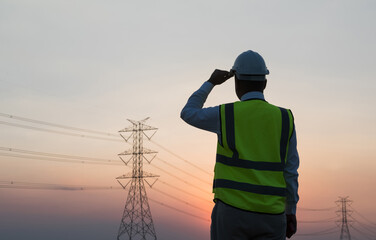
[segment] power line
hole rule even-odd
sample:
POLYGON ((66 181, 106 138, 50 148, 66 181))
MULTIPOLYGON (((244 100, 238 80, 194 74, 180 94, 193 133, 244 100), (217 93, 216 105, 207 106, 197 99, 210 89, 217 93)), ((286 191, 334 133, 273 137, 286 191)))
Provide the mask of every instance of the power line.
POLYGON ((337 227, 334 227, 330 228, 323 230, 315 232, 309 233, 298 233, 294 235, 298 236, 314 236, 330 234, 337 232, 338 232, 338 228, 337 227))
MULTIPOLYGON (((2 153, 0 152, 0 156, 5 156, 10 157, 27 159, 44 161, 53 162, 72 163, 77 164, 91 164, 104 165, 117 166, 124 165, 118 160, 113 160, 98 158, 87 157, 83 156, 79 156, 63 154, 51 153, 36 151, 14 148, 4 147, 0 147, 0 151, 10 152, 12 153, 2 153), (14 154, 14 152, 17 153, 30 154, 39 156, 40 157, 26 155, 14 154), (69 158, 67 159, 60 159, 62 158, 69 158)), ((164 181, 160 180, 161 183, 186 194, 190 196, 204 201, 211 202, 209 200, 196 195, 182 189, 174 186, 164 181)), ((185 180, 184 182, 194 187, 196 187, 185 180)), ((166 171, 165 172, 176 178, 176 176, 166 171)), ((154 165, 157 169, 164 170, 154 165)), ((179 181, 183 179, 178 178, 179 181)))
POLYGON ((102 165, 115 166, 119 166, 122 164, 118 163, 99 162, 94 162, 83 160, 78 160, 62 159, 43 157, 29 156, 17 154, 0 153, 0 156, 12 157, 17 158, 30 159, 43 161, 56 162, 70 163, 81 164, 87 164, 102 165))
POLYGON ((350 226, 352 229, 361 234, 367 238, 371 240, 373 240, 372 236, 370 236, 370 235, 363 232, 353 226, 350 226))
POLYGON ((211 186, 213 184, 206 182, 208 181, 202 180, 204 179, 199 178, 192 174, 175 166, 164 160, 158 157, 155 158, 157 159, 169 166, 182 172, 202 182, 203 183, 204 183, 211 186))
POLYGON ((117 142, 122 142, 122 140, 118 139, 107 138, 94 136, 86 135, 82 134, 72 133, 54 130, 36 127, 31 126, 27 125, 13 123, 2 121, 0 121, 0 125, 1 124, 9 126, 22 128, 45 132, 54 133, 58 134, 71 136, 84 138, 91 139, 103 140, 117 142))
POLYGON ((376 236, 376 233, 374 229, 371 229, 359 222, 357 222, 359 225, 361 227, 369 232, 371 233, 369 234, 372 234, 376 236))
POLYGON ((181 213, 198 219, 208 222, 210 222, 210 220, 206 218, 201 217, 185 211, 179 209, 166 204, 153 199, 149 198, 149 200, 158 204, 165 207, 181 213))
POLYGON ((370 224, 376 226, 376 223, 373 222, 361 214, 359 213, 361 212, 359 212, 352 207, 350 206, 351 209, 362 218, 370 224))
POLYGON ((306 208, 298 207, 297 209, 301 211, 328 211, 336 209, 334 208, 336 207, 322 208, 306 208))
POLYGON ((4 113, 0 113, 0 116, 3 117, 14 119, 27 122, 33 123, 50 126, 55 127, 62 128, 70 130, 79 131, 90 133, 91 133, 102 135, 109 136, 120 137, 116 134, 115 134, 99 131, 92 130, 88 129, 73 127, 65 125, 59 124, 43 121, 33 119, 17 116, 12 115, 4 113))
MULTIPOLYGON (((78 161, 74 160, 58 159, 54 159, 42 157, 37 157, 20 155, 16 154, 6 154, 0 153, 0 156, 7 156, 19 158, 33 159, 37 160, 48 161, 58 162, 77 163, 81 163, 96 164, 118 166, 123 164, 102 163, 92 162, 88 162, 80 160, 78 161)), ((7 188, 12 188, 31 189, 43 189, 44 186, 40 187, 41 186, 35 186, 35 183, 33 186, 29 186, 30 184, 27 186, 16 186, 12 185, 4 186, 0 186, 0 187, 7 188)), ((205 210, 197 207, 185 201, 175 197, 160 190, 153 188, 152 189, 181 202, 204 211, 207 211, 205 210)), ((189 195, 198 198, 202 200, 207 201, 207 200, 182 190, 167 183, 162 181, 159 182, 163 182, 162 183, 174 188, 175 189, 184 192, 189 195)), ((60 190, 87 190, 85 186, 85 189, 82 187, 61 187, 64 188, 60 190)), ((104 188, 98 188, 101 189, 109 189, 106 187, 104 188)), ((94 188, 89 188, 92 189, 94 188)))
MULTIPOLYGON (((124 165, 119 162, 118 164, 103 162, 104 163, 94 162, 90 162, 79 160, 73 160, 61 159, 57 159, 42 157, 26 156, 24 155, 0 153, 0 156, 7 156, 11 157, 28 159, 39 160, 43 161, 60 162, 68 163, 85 164, 95 164, 104 165, 117 166, 124 165)), ((210 202, 206 199, 202 198, 198 196, 183 190, 174 186, 163 181, 158 181, 161 182, 163 184, 168 185, 168 186, 177 190, 185 193, 188 194, 188 195, 199 199, 202 200, 210 202)), ((22 187, 20 188, 24 188, 26 187, 22 187)))
MULTIPOLYGON (((124 165, 118 160, 114 160, 98 158, 79 156, 69 155, 63 154, 51 153, 36 151, 14 148, 4 147, 0 147, 0 151, 4 151, 21 153, 28 154, 43 156, 53 157, 54 158, 49 158, 41 157, 37 158, 35 157, 22 155, 12 154, 6 154, 0 153, 0 156, 5 156, 22 158, 46 161, 64 162, 69 163, 86 163, 93 164, 116 165, 124 165), (61 159, 55 159, 56 157, 60 158, 64 158, 75 159, 75 161, 71 160, 61 159), (83 160, 88 160, 86 161, 81 161, 83 160), (97 163, 92 163, 94 162, 99 162, 97 163)), ((156 158, 159 160, 181 171, 185 171, 181 169, 178 169, 180 168, 174 166, 166 161, 160 158, 156 158)), ((188 174, 192 177, 199 179, 193 175, 186 172, 186 174, 188 174)), ((160 170, 161 168, 156 167, 160 170)))
MULTIPOLYGON (((55 127, 69 130, 78 131, 103 135, 117 138, 107 138, 82 134, 54 130, 26 125, 1 121, 0 120, 0 124, 27 129, 39 131, 52 133, 64 135, 84 138, 91 139, 103 140, 117 142, 123 142, 118 135, 111 133, 81 128, 60 124, 44 121, 17 116, 12 115, 4 113, 0 113, 0 116, 12 119, 38 124, 55 127)), ((164 150, 181 160, 185 162, 199 170, 211 176, 213 175, 210 173, 198 166, 185 159, 167 148, 159 144, 154 141, 150 140, 153 143, 164 150)), ((174 167, 185 173, 187 172, 176 167, 174 167)), ((211 183, 206 183, 209 184, 211 183)))
POLYGON ((334 222, 332 221, 338 218, 336 217, 331 217, 333 218, 329 218, 320 220, 300 220, 297 222, 302 223, 319 223, 330 222, 334 222))
MULTIPOLYGON (((29 156, 18 154, 11 154, 1 153, 0 155, 4 156, 22 158, 34 159, 39 160, 60 162, 79 163, 101 164, 112 165, 118 165, 107 161, 105 162, 101 159, 97 159, 74 156, 59 154, 44 153, 40 152, 17 149, 3 148, 2 151, 14 151, 20 153, 34 155, 39 155, 38 157, 34 156, 29 156), (66 159, 59 159, 64 158, 66 159)), ((32 119, 0 113, 0 116, 36 124, 46 125, 47 126, 61 128, 74 131, 86 132, 86 133, 103 135, 111 137, 118 137, 117 135, 103 132, 80 128, 72 127, 65 125, 32 119)), ((0 121, 0 124, 27 129, 39 131, 59 134, 78 137, 120 142, 120 139, 100 137, 96 136, 60 131, 27 125, 2 121, 0 121)), ((84 190, 84 187, 69 186, 69 187, 58 185, 28 184, 20 186, 20 182, 17 186, 12 184, 2 184, 1 187, 6 188, 41 189, 72 190, 84 190)), ((212 175, 203 169, 185 159, 162 146, 154 142, 157 145, 185 162, 211 176, 212 175)), ((161 161, 170 166, 181 171, 190 176, 210 185, 210 184, 195 176, 165 161, 160 159, 161 161)), ((162 203, 163 205, 187 214, 193 216, 192 214, 176 209, 175 208, 162 203)), ((182 200, 158 190, 161 193, 180 201, 182 200)), ((179 177, 178 179, 188 184, 190 184, 179 177)), ((123 233, 124 232, 119 232, 118 239, 123 233)), ((189 204, 188 202, 182 201, 184 202, 189 204)))
POLYGON ((88 157, 80 156, 69 155, 63 154, 51 153, 36 151, 22 149, 5 147, 0 147, 0 151, 4 151, 15 152, 19 153, 35 155, 52 157, 65 158, 81 160, 96 161, 101 162, 114 163, 120 163, 120 161, 118 160, 114 160, 99 158, 88 157))
POLYGON ((150 165, 167 174, 177 179, 182 182, 195 188, 205 193, 208 193, 208 191, 196 186, 189 182, 169 172, 159 167, 158 167, 154 164, 150 164, 150 165))
MULTIPOLYGON (((30 154, 44 156, 42 157, 28 156, 17 154, 10 154, 0 153, 0 156, 4 156, 11 157, 37 160, 58 162, 73 163, 80 163, 114 165, 119 165, 116 163, 112 164, 111 160, 98 159, 60 154, 46 153, 26 150, 18 149, 6 148, 2 147, 0 150, 14 152, 30 154), (59 159, 55 157, 75 159, 74 160, 64 159, 59 159)), ((80 128, 59 124, 27 118, 7 114, 3 113, 0 113, 0 116, 18 120, 27 122, 49 126, 71 130, 104 135, 107 136, 117 136, 117 135, 109 133, 80 128)), ((64 131, 60 131, 15 123, 0 121, 0 124, 16 127, 40 131, 59 134, 71 136, 95 139, 110 141, 115 141, 120 142, 120 139, 116 139, 100 137, 83 134, 73 133, 64 131)), ((167 151, 178 158, 200 170, 206 173, 206 171, 185 159, 168 149, 157 143, 153 141, 154 144, 167 151)), ((158 159, 168 165, 206 184, 211 185, 211 184, 197 177, 192 174, 173 165, 162 159, 158 159)), ((207 193, 208 192, 180 178, 175 175, 168 172, 154 165, 153 166, 177 179, 202 191, 207 193)), ((182 191, 186 193, 188 192, 182 191)))
POLYGON ((170 187, 175 189, 176 190, 184 193, 192 197, 194 197, 198 199, 206 202, 213 203, 213 201, 211 201, 202 197, 199 196, 191 193, 180 188, 174 186, 170 184, 159 179, 158 178, 158 182, 159 182, 170 187))
POLYGON ((17 181, 0 181, 0 188, 8 188, 25 189, 29 189, 50 190, 64 190, 68 191, 87 190, 115 190, 115 189, 119 190, 122 188, 118 187, 114 187, 110 186, 111 187, 101 186, 83 186, 60 184, 40 183, 36 183, 17 181))
POLYGON ((312 233, 304 234, 295 234, 295 236, 320 236, 334 234, 334 233, 338 233, 338 230, 331 230, 333 231, 323 232, 312 233))
MULTIPOLYGON (((18 189, 23 190, 21 189, 30 190, 57 190, 74 191, 97 190, 119 190, 124 189, 120 187, 90 186, 65 185, 59 184, 39 183, 35 183, 15 181, 0 181, 0 188, 18 189)), ((157 200, 151 199, 149 196, 149 200, 154 202, 160 205, 178 212, 207 222, 209 221, 208 219, 198 216, 163 203, 157 200)))
POLYGON ((179 155, 157 143, 156 142, 151 140, 150 142, 154 143, 156 145, 169 153, 174 156, 178 158, 183 161, 199 170, 204 173, 210 176, 212 176, 212 173, 211 173, 200 167, 196 165, 185 159, 179 155))
POLYGON ((150 188, 153 190, 162 194, 178 201, 187 205, 191 207, 202 211, 206 213, 211 214, 206 210, 208 209, 204 209, 196 206, 186 201, 176 197, 172 195, 155 188, 154 186, 153 188, 150 188))
POLYGON ((373 227, 369 225, 366 225, 366 224, 359 221, 353 217, 352 216, 350 217, 354 220, 353 221, 359 224, 359 226, 375 235, 376 235, 376 230, 371 228, 373 228, 373 227))
MULTIPOLYGON (((80 160, 59 159, 54 158, 38 157, 15 154, 0 153, 0 156, 4 156, 17 158, 21 158, 28 159, 45 161, 56 162, 70 163, 81 164, 93 164, 104 165, 117 166, 124 165, 119 162, 117 163, 108 163, 107 161, 109 160, 103 160, 106 162, 99 162, 100 161, 102 160, 96 159, 95 160, 99 161, 97 162, 91 162, 80 160)), ((198 196, 179 188, 172 185, 161 180, 159 182, 177 190, 184 193, 188 194, 188 195, 204 201, 210 202, 208 200, 198 196)), ((85 159, 89 159, 91 158, 81 157, 85 159)), ((76 157, 74 156, 68 156, 70 157, 76 157)), ((22 149, 21 152, 23 152, 22 149)), ((52 155, 56 155, 54 154, 52 154, 52 155)), ((60 156, 64 156, 62 155, 60 155, 60 156)), ((66 156, 67 156, 69 155, 64 155, 66 156)), ((60 154, 56 154, 57 155, 58 155, 60 154)))

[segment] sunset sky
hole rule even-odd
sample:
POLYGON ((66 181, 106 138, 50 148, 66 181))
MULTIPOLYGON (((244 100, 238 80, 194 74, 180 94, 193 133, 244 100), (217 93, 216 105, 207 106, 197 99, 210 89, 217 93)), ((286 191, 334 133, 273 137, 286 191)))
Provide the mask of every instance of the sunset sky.
MULTIPOLYGON (((265 97, 268 102, 291 109, 294 113, 300 158, 299 179, 298 228, 296 239, 320 239, 320 237, 302 235, 336 227, 336 199, 348 196, 352 201, 353 225, 361 231, 349 230, 358 239, 365 239, 361 232, 376 236, 357 224, 366 223, 370 226, 376 226, 375 188, 376 184, 376 110, 376 66, 376 2, 371 0, 305 1, 223 1, 166 1, 116 1, 82 0, 76 1, 0 0, 0 239, 8 240, 29 238, 43 240, 116 239, 127 195, 127 190, 33 190, 3 188, 2 184, 10 181, 19 182, 82 186, 120 187, 115 178, 130 171, 130 167, 47 161, 16 157, 5 148, 114 160, 118 161, 117 154, 130 148, 131 144, 58 134, 13 126, 18 124, 70 133, 101 136, 18 120, 8 115, 74 127, 117 134, 119 130, 130 125, 127 119, 139 120, 150 117, 146 123, 159 129, 151 142, 145 141, 145 147, 159 152, 151 165, 145 164, 145 171, 161 175, 152 189, 146 187, 158 240, 186 240, 209 239, 210 214, 212 205, 211 184, 215 159, 216 135, 189 126, 180 119, 180 112, 190 95, 202 85, 216 68, 229 70, 238 54, 249 49, 259 52, 264 58, 270 72, 265 97), (161 205, 158 202, 196 216, 191 216, 161 205), (327 209, 322 211, 309 211, 309 209, 327 209), (323 221, 316 224, 303 221, 323 221), (198 166, 206 171, 195 168, 191 164, 198 166)), ((232 79, 222 85, 214 88, 205 106, 213 106, 237 100, 232 79)), ((339 239, 340 227, 338 231, 325 237, 329 239, 339 239)))

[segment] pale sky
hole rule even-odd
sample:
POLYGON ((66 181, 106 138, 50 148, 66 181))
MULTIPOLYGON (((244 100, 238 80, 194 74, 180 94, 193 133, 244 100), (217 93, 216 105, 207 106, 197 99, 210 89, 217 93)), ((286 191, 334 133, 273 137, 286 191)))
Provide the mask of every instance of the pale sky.
MULTIPOLYGON (((271 103, 291 109, 294 113, 301 161, 300 174, 300 201, 297 207, 314 208, 334 207, 338 196, 351 196, 354 208, 372 221, 376 223, 375 191, 376 149, 375 75, 376 35, 376 1, 188 1, 87 1, 26 1, 0 0, 0 113, 77 127, 115 133, 128 125, 127 118, 139 120, 150 116, 149 124, 159 129, 153 140, 212 173, 214 164, 216 138, 214 134, 195 129, 182 121, 178 115, 191 93, 200 87, 215 68, 229 70, 239 53, 249 49, 259 52, 264 58, 270 72, 265 97, 271 103)), ((115 239, 125 201, 126 191, 111 191, 85 192, 0 189, 0 239, 20 239, 27 235, 39 239, 69 239, 61 234, 69 230, 71 239, 115 239)), ((0 156, 0 181, 18 181, 83 185, 118 186, 115 178, 127 172, 129 168, 57 163, 0 156)), ((126 144, 79 138, 18 128, 0 124, 0 146, 43 152, 116 159, 118 154, 131 146, 126 144)), ((158 239, 209 239, 209 223, 172 211, 150 202, 158 239)), ((215 88, 207 100, 206 107, 236 101, 233 79, 215 88)), ((159 151, 158 157, 186 170, 210 183, 212 178, 196 170, 152 143, 145 143, 147 147, 159 151)), ((209 219, 212 204, 196 202, 160 184, 160 189, 208 210, 205 214, 199 211, 194 213, 209 219)), ((149 189, 150 197, 187 211, 196 211, 149 189)), ((211 201, 210 186, 202 186, 208 193, 203 193, 176 181, 177 187, 184 188, 211 201)), ((145 170, 161 175, 161 181, 175 183, 174 178, 152 166, 145 166, 145 170)), ((307 233, 317 230, 317 226, 301 223, 299 231, 307 233)), ((309 220, 317 216, 298 210, 298 219, 309 220)), ((155 159, 155 165, 180 176, 178 172, 155 159)), ((2 117, 0 121, 43 127, 2 117)), ((322 218, 336 216, 333 210, 322 218)), ((183 177, 199 185, 188 176, 183 177)))

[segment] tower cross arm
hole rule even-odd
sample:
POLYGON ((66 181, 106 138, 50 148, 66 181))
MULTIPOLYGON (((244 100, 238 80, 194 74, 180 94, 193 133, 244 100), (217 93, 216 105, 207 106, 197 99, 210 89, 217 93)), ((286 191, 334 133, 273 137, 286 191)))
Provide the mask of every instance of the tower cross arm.
POLYGON ((141 177, 146 178, 159 177, 161 176, 157 175, 143 171, 143 176, 141 177))
POLYGON ((118 131, 119 133, 124 132, 132 132, 137 131, 132 127, 134 126, 130 127, 127 127, 118 131))
POLYGON ((154 178, 159 177, 161 176, 157 175, 143 171, 142 175, 138 176, 134 176, 131 172, 124 174, 116 178, 117 180, 121 179, 138 178, 154 178))
POLYGON ((144 124, 142 124, 142 129, 143 131, 154 130, 158 130, 158 128, 154 127, 144 124))
POLYGON ((148 149, 147 148, 143 148, 143 154, 150 154, 159 153, 157 151, 148 149))
POLYGON ((128 150, 124 151, 118 154, 118 156, 125 155, 133 155, 133 151, 131 150, 128 150))
POLYGON ((117 179, 124 179, 133 178, 132 173, 127 173, 125 174, 124 174, 116 178, 117 179))

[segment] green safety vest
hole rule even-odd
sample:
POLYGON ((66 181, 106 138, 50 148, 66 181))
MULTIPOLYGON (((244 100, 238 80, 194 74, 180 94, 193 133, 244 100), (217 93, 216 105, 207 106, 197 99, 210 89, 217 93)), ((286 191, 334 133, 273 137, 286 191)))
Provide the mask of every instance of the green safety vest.
POLYGON ((289 142, 294 127, 293 116, 290 110, 274 106, 262 100, 254 99, 251 100, 220 105, 221 134, 221 141, 218 142, 213 189, 215 202, 218 199, 229 205, 245 210, 263 213, 276 214, 280 214, 285 211, 286 191, 286 184, 283 173, 284 167, 286 163, 289 142))

